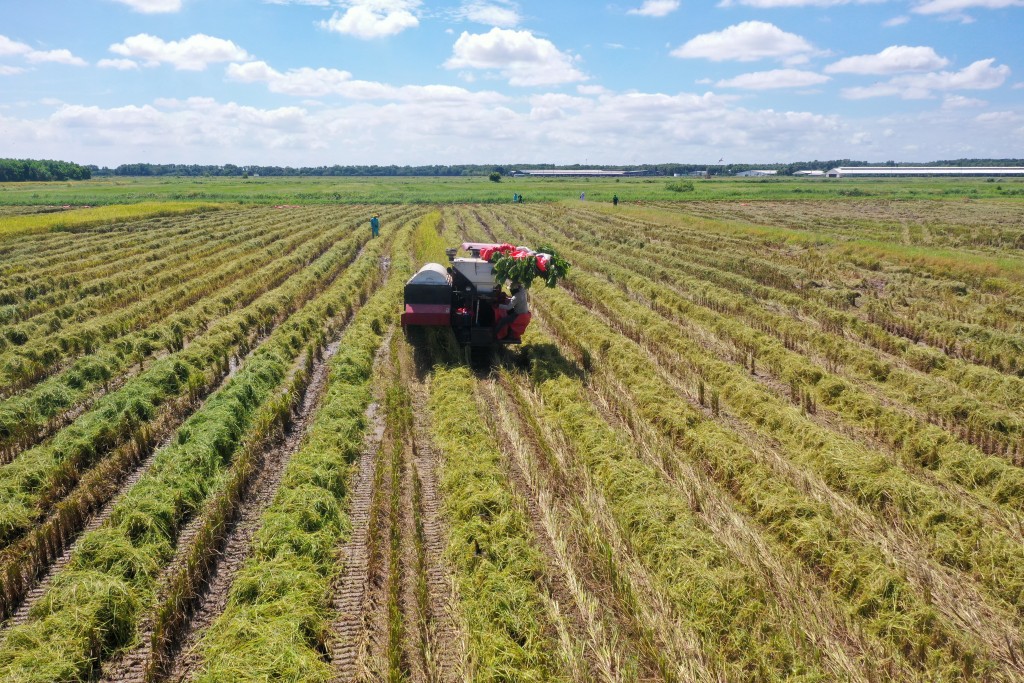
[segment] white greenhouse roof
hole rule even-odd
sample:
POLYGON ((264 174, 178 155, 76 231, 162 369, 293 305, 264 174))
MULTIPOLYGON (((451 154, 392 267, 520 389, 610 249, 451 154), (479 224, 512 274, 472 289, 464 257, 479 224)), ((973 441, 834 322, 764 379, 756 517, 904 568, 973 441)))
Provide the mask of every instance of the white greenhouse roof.
POLYGON ((831 177, 858 176, 993 176, 1024 175, 1024 167, 949 167, 915 166, 876 167, 865 166, 861 167, 838 167, 830 170, 827 175, 831 177))

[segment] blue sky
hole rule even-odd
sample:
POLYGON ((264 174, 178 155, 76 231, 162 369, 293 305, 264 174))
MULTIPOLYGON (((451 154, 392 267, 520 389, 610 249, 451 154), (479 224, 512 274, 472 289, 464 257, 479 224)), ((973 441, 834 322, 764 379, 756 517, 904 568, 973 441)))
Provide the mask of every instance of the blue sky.
POLYGON ((516 0, 0 0, 0 157, 56 158, 108 166, 132 162, 276 165, 482 163, 762 163, 817 159, 925 161, 966 157, 1024 158, 1024 0, 619 0, 613 3, 516 0))

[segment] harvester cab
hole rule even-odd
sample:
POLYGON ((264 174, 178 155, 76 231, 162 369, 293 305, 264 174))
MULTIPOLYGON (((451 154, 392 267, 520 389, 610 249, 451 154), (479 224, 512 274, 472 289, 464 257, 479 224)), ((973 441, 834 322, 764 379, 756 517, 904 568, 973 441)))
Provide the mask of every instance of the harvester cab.
POLYGON ((498 306, 506 302, 507 298, 496 281, 494 265, 487 257, 490 251, 500 246, 495 244, 469 242, 461 244, 461 249, 468 255, 458 256, 460 249, 452 248, 445 250, 450 264, 446 267, 436 263, 427 263, 407 281, 404 290, 404 311, 401 317, 402 326, 407 335, 413 327, 450 327, 460 346, 477 348, 511 344, 517 344, 530 319, 530 313, 518 315, 513 323, 500 330, 499 337, 495 339, 495 327, 506 312, 498 306))

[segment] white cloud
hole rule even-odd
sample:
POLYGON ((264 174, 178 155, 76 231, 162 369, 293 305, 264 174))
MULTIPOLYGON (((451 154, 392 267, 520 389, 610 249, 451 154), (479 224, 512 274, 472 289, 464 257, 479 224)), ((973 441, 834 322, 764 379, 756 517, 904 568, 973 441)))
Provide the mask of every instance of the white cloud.
POLYGON ((987 106, 988 103, 984 100, 974 98, 970 98, 959 95, 946 95, 942 106, 945 109, 951 109, 974 108, 987 106))
POLYGON ((937 14, 957 14, 970 9, 1001 9, 1013 7, 1024 7, 1024 0, 925 0, 912 8, 913 12, 926 15, 937 14))
POLYGON ((74 66, 87 66, 87 61, 75 56, 68 49, 57 49, 48 51, 32 51, 26 54, 26 59, 32 63, 56 63, 74 66))
POLYGON ((329 20, 319 22, 320 27, 329 31, 364 39, 374 39, 395 35, 420 24, 414 12, 421 4, 420 0, 346 0, 347 9, 343 12, 335 12, 329 20))
POLYGON ((1024 120, 1020 113, 1009 111, 998 111, 996 112, 987 112, 974 117, 976 122, 985 124, 994 123, 1003 125, 1016 123, 1024 120))
POLYGON ((58 49, 46 51, 39 51, 24 43, 13 40, 0 34, 0 57, 11 56, 17 56, 24 57, 26 61, 33 64, 44 63, 56 63, 75 66, 83 66, 87 64, 85 60, 73 55, 68 49, 58 49))
POLYGON ((182 0, 114 0, 128 6, 138 12, 145 13, 171 13, 180 11, 182 7, 182 0))
POLYGON ((822 84, 831 80, 828 76, 809 71, 792 69, 773 70, 743 74, 730 79, 721 80, 716 83, 716 87, 736 88, 752 90, 781 89, 788 88, 804 88, 822 84))
POLYGON ((233 63, 229 65, 226 74, 229 79, 244 83, 266 82, 268 89, 272 92, 304 97, 318 97, 329 94, 339 94, 341 86, 352 82, 352 74, 346 71, 321 68, 317 69, 305 68, 291 70, 286 73, 281 73, 262 61, 241 64, 233 63))
POLYGON ((341 163, 363 164, 492 163, 514 149, 517 157, 569 164, 588 157, 592 163, 623 164, 662 159, 789 161, 802 158, 922 159, 923 152, 931 159, 1004 156, 1008 145, 1024 144, 1021 112, 980 112, 976 109, 935 109, 909 116, 869 116, 862 120, 797 111, 742 108, 736 98, 713 94, 615 93, 590 91, 570 94, 544 93, 502 102, 468 99, 362 101, 340 106, 261 108, 203 98, 157 100, 147 105, 110 108, 64 105, 46 118, 17 118, 0 109, 0 123, 9 155, 16 157, 59 158, 108 165, 146 160, 165 163, 259 163, 299 166, 341 163), (959 134, 970 129, 970 139, 959 134))
POLYGON ((747 21, 729 27, 721 31, 698 35, 670 53, 674 56, 682 58, 703 58, 715 61, 754 61, 765 58, 791 59, 804 57, 813 51, 813 46, 800 36, 783 31, 773 24, 759 21, 747 21))
POLYGON ((680 0, 644 0, 643 4, 638 8, 628 10, 628 14, 652 17, 663 17, 677 10, 681 4, 680 0))
POLYGON ((904 15, 894 17, 883 22, 882 26, 886 27, 891 28, 907 24, 910 20, 910 18, 904 15))
POLYGON ((102 59, 97 62, 97 67, 102 68, 106 68, 120 70, 131 70, 139 68, 139 64, 133 60, 127 59, 102 59))
POLYGON ((162 63, 169 63, 179 70, 203 71, 209 64, 214 63, 247 60, 249 56, 246 51, 231 41, 202 34, 196 34, 180 41, 165 41, 159 38, 145 33, 127 38, 122 42, 110 46, 110 51, 125 57, 140 60, 147 66, 155 66, 162 63))
POLYGON ((852 99, 864 99, 876 97, 897 96, 903 99, 926 99, 934 96, 935 91, 968 90, 989 90, 1001 86, 1010 75, 1010 68, 1004 65, 993 66, 995 59, 986 59, 977 61, 957 72, 939 72, 898 76, 886 82, 864 87, 847 88, 842 91, 843 98, 852 99))
POLYGON ((282 73, 261 61, 242 64, 231 64, 227 70, 227 78, 244 83, 265 83, 269 91, 299 97, 323 97, 329 95, 338 95, 349 99, 366 101, 375 100, 434 102, 482 102, 501 103, 508 99, 503 95, 488 91, 474 92, 458 87, 442 85, 414 86, 393 86, 388 84, 353 79, 351 72, 321 68, 316 69, 306 68, 293 69, 282 73))
POLYGON ((4 56, 23 55, 33 51, 29 45, 12 40, 4 35, 0 35, 0 56, 4 56))
POLYGON ((471 34, 464 31, 453 45, 453 55, 443 65, 449 69, 469 69, 498 70, 514 86, 555 85, 586 80, 586 76, 576 68, 573 57, 561 51, 550 41, 534 36, 531 32, 494 28, 486 34, 471 34))
POLYGON ((932 71, 949 65, 949 60, 940 56, 930 47, 889 46, 877 54, 848 57, 825 67, 826 73, 848 73, 866 75, 885 75, 904 72, 919 71, 932 71))
POLYGON ((720 0, 718 7, 728 7, 739 5, 764 9, 802 7, 829 7, 850 4, 863 4, 874 3, 885 0, 720 0))
POLYGON ((484 25, 502 28, 514 28, 522 22, 522 18, 516 5, 509 2, 488 2, 475 0, 467 3, 456 13, 459 18, 484 25))
POLYGON ((5 65, 0 65, 0 76, 5 76, 16 75, 24 72, 23 68, 5 65))

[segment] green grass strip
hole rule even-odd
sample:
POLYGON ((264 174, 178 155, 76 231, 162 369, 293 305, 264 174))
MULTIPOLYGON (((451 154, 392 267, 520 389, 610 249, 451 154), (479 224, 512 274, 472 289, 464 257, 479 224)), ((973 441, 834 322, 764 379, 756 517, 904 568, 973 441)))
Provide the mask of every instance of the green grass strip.
POLYGON ((11 216, 0 216, 0 238, 10 236, 58 230, 67 230, 80 229, 100 225, 106 225, 147 218, 178 215, 223 209, 227 205, 208 202, 144 202, 137 204, 114 205, 65 210, 58 212, 11 216))
MULTIPOLYGON (((583 383, 563 373, 564 361, 551 355, 531 353, 531 372, 540 399, 536 405, 536 417, 561 434, 599 487, 633 552, 656 577, 664 594, 670 599, 680 620, 700 638, 702 648, 727 680, 763 681, 780 680, 820 681, 828 679, 821 665, 822 654, 796 624, 789 624, 760 576, 739 564, 695 516, 685 495, 672 485, 661 472, 639 460, 628 438, 612 429, 592 403, 580 398, 588 394, 583 383)), ((545 343, 534 331, 531 343, 545 343)))
POLYGON ((475 379, 467 368, 437 369, 432 379, 429 406, 434 444, 443 453, 440 482, 444 498, 444 513, 451 527, 447 555, 454 568, 467 628, 475 681, 547 681, 564 679, 556 659, 551 627, 544 619, 545 608, 537 581, 545 572, 544 560, 536 545, 520 500, 511 491, 501 463, 502 455, 475 402, 475 379))
POLYGON ((625 391, 637 414, 681 448, 677 451, 708 471, 737 501, 739 507, 776 538, 789 546, 810 570, 817 572, 847 605, 850 613, 871 633, 894 646, 910 665, 940 680, 968 680, 993 665, 975 646, 940 617, 936 609, 918 597, 902 572, 889 565, 879 549, 846 534, 843 523, 826 504, 811 499, 758 460, 734 433, 714 422, 682 400, 666 400, 677 395, 635 343, 601 324, 586 308, 570 301, 566 294, 555 290, 545 293, 543 309, 562 339, 569 339, 625 391))
POLYGON ((365 411, 372 398, 373 358, 400 306, 402 287, 410 271, 407 233, 398 236, 393 253, 392 272, 388 284, 356 314, 330 364, 328 387, 306 441, 290 461, 277 496, 264 515, 254 543, 253 556, 246 563, 232 587, 226 608, 206 633, 200 645, 202 663, 195 681, 280 681, 329 682, 333 670, 322 658, 329 630, 331 588, 341 568, 335 563, 335 548, 350 536, 350 523, 345 510, 349 481, 355 470, 366 427, 365 411))
POLYGON ((261 441, 274 429, 281 403, 278 390, 296 358, 312 343, 322 343, 323 326, 339 308, 350 307, 367 295, 384 244, 383 240, 367 246, 365 253, 324 293, 278 327, 224 388, 212 396, 179 430, 176 441, 158 455, 151 470, 117 504, 107 525, 82 537, 68 569, 61 573, 43 599, 31 610, 29 623, 13 628, 0 648, 0 680, 26 682, 86 681, 95 676, 100 661, 132 641, 141 616, 154 602, 157 577, 173 556, 178 533, 189 518, 203 508, 204 501, 221 485, 233 455, 241 448, 261 441))

